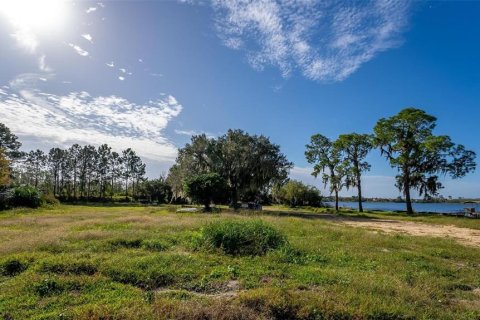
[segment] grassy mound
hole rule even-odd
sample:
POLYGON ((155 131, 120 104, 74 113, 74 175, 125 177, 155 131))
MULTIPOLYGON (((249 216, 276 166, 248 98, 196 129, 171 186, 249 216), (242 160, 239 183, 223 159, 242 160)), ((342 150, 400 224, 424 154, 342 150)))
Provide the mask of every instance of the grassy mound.
POLYGON ((260 220, 255 220, 251 221, 223 221, 210 223, 202 229, 201 234, 198 240, 198 245, 207 249, 219 249, 227 254, 234 255, 264 255, 267 251, 281 247, 287 243, 286 237, 271 226, 260 220))

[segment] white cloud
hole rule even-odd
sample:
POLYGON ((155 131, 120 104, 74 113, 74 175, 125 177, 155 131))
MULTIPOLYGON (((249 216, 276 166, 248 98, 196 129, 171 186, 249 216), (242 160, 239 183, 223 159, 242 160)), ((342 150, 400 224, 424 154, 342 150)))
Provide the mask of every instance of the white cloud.
POLYGON ((329 2, 310 0, 295 1, 289 0, 213 0, 212 5, 216 13, 217 28, 221 39, 228 48, 245 50, 249 62, 253 67, 260 70, 269 65, 279 68, 283 76, 287 77, 296 69, 300 70, 304 76, 313 80, 326 81, 341 81, 353 73, 364 63, 372 59, 379 53, 400 44, 400 34, 406 26, 410 4, 406 1, 387 0, 340 2, 333 1, 329 2))
POLYGON ((88 56, 89 54, 88 52, 84 50, 80 47, 77 45, 70 43, 69 42, 69 46, 73 48, 79 55, 84 56, 88 56))
POLYGON ((121 76, 120 76, 117 78, 121 81, 124 81, 125 79, 125 77, 121 76))
POLYGON ((46 57, 45 55, 41 55, 38 60, 38 65, 40 70, 46 72, 51 72, 52 70, 46 63, 46 57))
POLYGON ((87 15, 88 14, 92 12, 94 12, 98 9, 95 7, 89 7, 86 11, 87 15))
POLYGON ((81 36, 85 39, 91 43, 93 43, 93 37, 89 34, 82 34, 81 36))
POLYGON ((119 69, 122 73, 126 73, 126 69, 124 68, 119 68, 119 69))
POLYGON ((113 61, 109 63, 107 63, 105 64, 109 67, 113 67, 112 68, 115 66, 113 61))
POLYGON ((173 162, 177 153, 176 147, 163 136, 163 131, 171 120, 180 114, 182 107, 174 97, 170 96, 143 104, 137 104, 117 96, 104 96, 92 97, 88 92, 72 92, 66 95, 58 95, 40 92, 36 89, 28 89, 24 82, 12 81, 16 85, 11 88, 0 89, 0 119, 9 127, 23 140, 41 140, 45 144, 51 146, 67 146, 73 143, 92 144, 107 143, 117 150, 121 150, 127 147, 131 147, 144 157, 157 161, 173 162))
POLYGON ((138 59, 138 62, 143 63, 143 59, 138 59))

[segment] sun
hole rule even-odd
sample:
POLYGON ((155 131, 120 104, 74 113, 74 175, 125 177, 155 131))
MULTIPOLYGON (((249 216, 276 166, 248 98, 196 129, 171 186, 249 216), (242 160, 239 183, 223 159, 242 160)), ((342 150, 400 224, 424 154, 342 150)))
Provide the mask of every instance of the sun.
POLYGON ((16 26, 22 28, 26 28, 37 31, 51 31, 61 25, 65 20, 67 13, 67 7, 68 1, 62 0, 0 0, 0 12, 16 26))

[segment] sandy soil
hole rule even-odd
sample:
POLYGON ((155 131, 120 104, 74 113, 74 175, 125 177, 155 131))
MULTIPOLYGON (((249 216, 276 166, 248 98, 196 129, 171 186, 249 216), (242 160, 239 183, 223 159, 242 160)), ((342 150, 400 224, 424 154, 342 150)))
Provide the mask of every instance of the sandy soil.
POLYGON ((434 237, 451 238, 465 245, 480 247, 480 230, 458 227, 450 225, 441 225, 429 224, 406 221, 390 220, 384 219, 366 220, 356 219, 354 220, 346 219, 340 222, 350 226, 367 228, 382 231, 388 233, 404 233, 417 236, 429 236, 434 237))

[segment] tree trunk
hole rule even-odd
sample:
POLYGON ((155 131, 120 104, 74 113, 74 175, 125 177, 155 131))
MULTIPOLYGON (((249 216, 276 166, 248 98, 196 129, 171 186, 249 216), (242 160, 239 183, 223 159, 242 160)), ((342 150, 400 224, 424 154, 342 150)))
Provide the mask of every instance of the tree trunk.
POLYGON ((363 212, 362 196, 361 179, 359 176, 357 180, 358 198, 358 208, 359 212, 363 212))
POLYGON ((412 214, 414 213, 411 200, 410 191, 410 187, 408 182, 406 185, 405 183, 405 189, 404 191, 406 200, 407 214, 412 214))
POLYGON ((338 191, 336 188, 335 193, 335 209, 338 213, 339 209, 339 198, 338 191))

